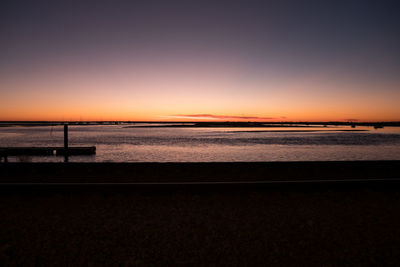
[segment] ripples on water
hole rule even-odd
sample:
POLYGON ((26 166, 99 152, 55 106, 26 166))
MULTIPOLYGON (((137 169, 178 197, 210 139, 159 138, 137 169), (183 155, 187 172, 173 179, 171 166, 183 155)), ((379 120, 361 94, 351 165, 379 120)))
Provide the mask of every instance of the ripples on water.
MULTIPOLYGON (((269 128, 125 128, 120 125, 111 126, 69 126, 70 146, 97 146, 97 156, 79 156, 71 157, 71 161, 125 162, 140 161, 165 162, 206 161, 286 161, 319 160, 385 160, 400 159, 400 127, 388 127, 376 130, 371 127, 359 127, 355 129, 368 131, 351 132, 339 130, 352 130, 348 127, 269 128)), ((49 127, 12 127, 0 129, 0 146, 63 146, 63 128, 59 126, 49 127)), ((62 157, 30 157, 29 161, 63 161, 62 157)), ((11 160, 18 161, 19 157, 11 160)))

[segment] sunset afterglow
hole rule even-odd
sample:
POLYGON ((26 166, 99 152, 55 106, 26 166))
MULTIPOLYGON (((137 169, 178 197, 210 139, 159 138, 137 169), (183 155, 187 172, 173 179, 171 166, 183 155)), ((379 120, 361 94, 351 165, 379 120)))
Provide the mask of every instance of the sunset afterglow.
POLYGON ((313 9, 302 8, 299 4, 253 3, 245 7, 237 5, 235 1, 218 4, 206 2, 201 5, 167 2, 156 4, 118 4, 97 3, 94 7, 82 4, 49 4, 42 9, 32 3, 22 6, 10 5, 2 11, 2 41, 0 55, 0 120, 58 120, 197 121, 201 120, 220 121, 400 121, 399 37, 397 14, 388 6, 378 8, 373 4, 350 5, 312 3, 313 9))

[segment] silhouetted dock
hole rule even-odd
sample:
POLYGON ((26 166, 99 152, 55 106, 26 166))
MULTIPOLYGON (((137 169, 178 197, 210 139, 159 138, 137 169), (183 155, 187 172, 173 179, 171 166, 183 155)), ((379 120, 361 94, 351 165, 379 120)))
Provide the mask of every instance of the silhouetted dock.
POLYGON ((65 157, 64 161, 68 163, 68 157, 72 155, 92 155, 96 154, 96 146, 84 147, 69 147, 68 142, 68 124, 64 124, 64 147, 0 147, 0 161, 4 158, 4 162, 8 162, 8 157, 11 156, 59 156, 61 155, 65 157))
POLYGON ((0 147, 0 158, 5 158, 5 159, 9 156, 50 156, 54 155, 56 156, 69 154, 67 155, 92 155, 96 154, 96 147, 94 146, 89 147, 69 147, 66 149, 63 147, 0 147))

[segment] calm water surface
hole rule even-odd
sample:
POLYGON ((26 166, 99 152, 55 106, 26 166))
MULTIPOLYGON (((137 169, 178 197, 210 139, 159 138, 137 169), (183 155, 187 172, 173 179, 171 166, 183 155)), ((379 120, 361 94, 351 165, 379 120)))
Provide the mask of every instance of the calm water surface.
MULTIPOLYGON (((367 130, 352 132, 350 127, 290 127, 242 128, 126 128, 126 125, 116 125, 104 126, 69 126, 69 146, 97 146, 97 152, 95 156, 71 156, 69 161, 84 162, 161 162, 256 161, 294 161, 337 160, 400 160, 400 127, 386 127, 382 129, 375 129, 371 127, 358 127, 354 130, 367 130)), ((0 128, 0 147, 27 146, 63 146, 63 126, 46 127, 6 127, 0 128)), ((11 157, 9 161, 63 161, 63 157, 11 157)))

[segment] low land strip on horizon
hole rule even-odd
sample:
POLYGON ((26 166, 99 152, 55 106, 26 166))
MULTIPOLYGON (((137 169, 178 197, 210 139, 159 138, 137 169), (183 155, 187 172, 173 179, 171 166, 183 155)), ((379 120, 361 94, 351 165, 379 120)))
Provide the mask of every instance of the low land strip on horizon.
POLYGON ((363 126, 386 127, 400 127, 400 121, 379 122, 340 122, 342 121, 312 122, 303 121, 295 122, 253 122, 249 121, 247 122, 227 121, 221 122, 191 121, 0 121, 0 127, 23 126, 54 126, 67 124, 72 125, 107 125, 130 124, 150 124, 148 125, 132 126, 135 127, 293 127, 336 126, 363 126))

